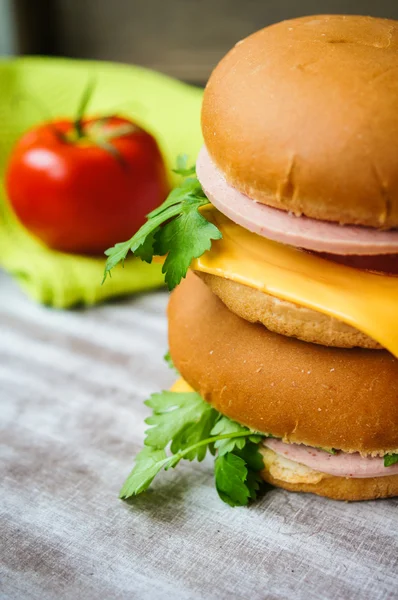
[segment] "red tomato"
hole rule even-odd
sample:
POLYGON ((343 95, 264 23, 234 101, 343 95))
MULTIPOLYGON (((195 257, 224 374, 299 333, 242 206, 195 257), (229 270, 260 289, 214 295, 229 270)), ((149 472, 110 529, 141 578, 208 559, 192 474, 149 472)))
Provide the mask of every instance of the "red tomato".
POLYGON ((6 175, 6 186, 10 202, 18 218, 27 229, 52 248, 66 252, 90 254, 102 253, 117 242, 128 240, 145 222, 145 216, 166 198, 169 188, 165 166, 155 139, 147 132, 126 119, 114 116, 103 119, 83 119, 79 134, 71 121, 64 120, 44 124, 29 131, 18 141, 11 155, 6 175))

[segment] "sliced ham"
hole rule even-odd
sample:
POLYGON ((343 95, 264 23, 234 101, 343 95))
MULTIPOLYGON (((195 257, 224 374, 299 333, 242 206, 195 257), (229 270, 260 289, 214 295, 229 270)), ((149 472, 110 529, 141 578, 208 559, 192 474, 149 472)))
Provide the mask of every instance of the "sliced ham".
POLYGON ((363 255, 363 256, 352 255, 348 256, 336 255, 324 253, 314 253, 322 258, 357 269, 370 271, 376 273, 391 275, 398 275, 398 254, 392 254, 372 256, 363 255))
POLYGON ((372 457, 363 457, 358 453, 351 454, 340 452, 336 454, 330 454, 325 451, 316 449, 308 446, 295 444, 288 444, 276 439, 268 438, 262 443, 267 447, 279 455, 317 471, 335 476, 349 478, 369 478, 393 475, 398 475, 398 463, 389 467, 384 467, 384 458, 372 457))
POLYGON ((385 231, 364 227, 343 225, 312 219, 304 216, 296 217, 290 213, 267 206, 256 202, 227 183, 223 175, 211 159, 205 147, 199 153, 197 164, 197 174, 201 184, 207 196, 214 206, 236 223, 253 232, 275 241, 312 251, 341 255, 377 255, 398 254, 398 230, 385 231))

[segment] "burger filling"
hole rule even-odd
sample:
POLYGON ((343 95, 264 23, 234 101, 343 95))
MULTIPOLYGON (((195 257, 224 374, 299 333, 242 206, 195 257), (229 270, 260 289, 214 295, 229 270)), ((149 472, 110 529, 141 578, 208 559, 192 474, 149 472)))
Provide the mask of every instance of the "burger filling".
POLYGON ((398 461, 393 463, 395 455, 391 455, 391 459, 384 457, 364 457, 357 453, 347 453, 339 451, 330 452, 299 444, 289 444, 277 439, 267 438, 262 443, 264 448, 262 452, 266 467, 275 478, 297 483, 301 482, 314 483, 321 480, 326 475, 348 478, 372 478, 398 474, 398 461), (391 462, 391 466, 385 466, 391 462))

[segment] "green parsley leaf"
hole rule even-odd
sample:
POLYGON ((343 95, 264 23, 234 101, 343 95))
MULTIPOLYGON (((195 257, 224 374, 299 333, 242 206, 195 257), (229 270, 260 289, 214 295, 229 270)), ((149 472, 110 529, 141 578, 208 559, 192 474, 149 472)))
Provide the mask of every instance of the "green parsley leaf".
POLYGON ((248 489, 250 497, 252 501, 256 500, 258 496, 258 493, 264 485, 264 481, 259 474, 253 471, 248 471, 248 473, 246 481, 246 485, 248 489))
POLYGON ((317 447, 317 449, 325 452, 332 455, 336 455, 338 451, 333 448, 329 448, 317 447))
POLYGON ((148 260, 145 262, 151 262, 152 258, 148 256, 148 245, 147 238, 150 237, 150 241, 153 245, 156 231, 162 223, 177 216, 180 212, 179 205, 172 205, 162 212, 147 221, 133 237, 126 242, 118 243, 112 248, 108 249, 105 253, 108 257, 106 264, 103 281, 105 281, 107 275, 119 262, 123 263, 126 258, 129 251, 134 252, 143 247, 145 249, 144 254, 148 260))
POLYGON ((263 436, 254 433, 250 430, 231 421, 216 411, 195 392, 174 392, 167 391, 157 394, 153 394, 145 404, 152 408, 153 414, 145 421, 152 427, 146 432, 145 449, 136 457, 136 464, 123 487, 119 497, 124 499, 138 494, 146 490, 160 470, 174 468, 182 459, 202 461, 208 449, 214 455, 216 445, 222 454, 216 459, 216 484, 220 497, 231 505, 244 505, 256 497, 261 481, 256 472, 263 468, 262 456, 258 451, 258 445, 263 436), (229 484, 224 481, 230 471, 235 474, 229 484), (172 454, 167 456, 166 449, 169 445, 172 454), (224 452, 225 448, 233 448, 233 452, 224 452), (223 446, 224 441, 229 444, 223 446))
POLYGON ((157 232, 155 246, 157 254, 162 255, 168 254, 161 271, 165 274, 165 281, 169 290, 174 289, 186 275, 192 260, 201 256, 211 248, 212 240, 221 239, 221 233, 215 225, 207 220, 197 209, 203 205, 203 201, 198 201, 194 199, 189 199, 181 204, 181 213, 157 232))
POLYGON ((169 367, 171 369, 178 373, 178 372, 175 366, 169 350, 165 353, 165 354, 163 358, 169 367))
POLYGON ((384 466, 387 467, 391 466, 398 463, 398 454, 390 454, 384 456, 384 466))
POLYGON ((200 395, 195 392, 183 393, 166 391, 159 394, 154 394, 144 403, 153 410, 153 415, 145 420, 147 424, 153 426, 146 433, 145 445, 162 449, 166 448, 168 444, 173 442, 172 452, 187 448, 187 439, 193 440, 192 445, 201 439, 200 434, 206 431, 210 432, 215 420, 216 411, 207 403, 203 401, 200 395))
POLYGON ((158 450, 153 448, 145 447, 136 457, 134 467, 123 486, 118 497, 125 499, 133 495, 137 495, 145 491, 150 485, 155 477, 168 461, 165 450, 158 450))
POLYGON ((231 506, 244 506, 248 504, 250 497, 250 491, 246 483, 248 472, 244 459, 232 453, 228 453, 216 458, 215 463, 215 481, 217 492, 222 500, 231 506))
MULTIPOLYGON (((222 235, 219 229, 202 215, 199 209, 209 203, 197 178, 189 177, 182 181, 180 186, 172 190, 165 202, 147 216, 147 221, 131 239, 123 243, 119 243, 105 252, 107 256, 103 282, 111 271, 119 262, 123 263, 130 251, 143 260, 150 263, 155 255, 162 256, 167 255, 162 269, 165 276, 165 281, 171 291, 184 278, 193 259, 199 257, 210 248, 213 240, 221 239, 222 235)), ((192 175, 196 170, 192 167, 187 169, 181 161, 177 171, 184 175, 192 175)))
POLYGON ((177 165, 175 169, 173 169, 173 172, 182 176, 188 176, 194 174, 195 174, 196 170, 195 165, 188 167, 188 158, 189 158, 187 154, 180 154, 177 158, 177 165))
POLYGON ((241 432, 245 432, 249 434, 247 438, 232 438, 219 441, 215 443, 215 447, 218 451, 219 456, 237 449, 242 449, 248 441, 258 444, 264 436, 263 434, 257 434, 251 431, 251 430, 224 416, 221 416, 211 431, 211 435, 217 436, 221 435, 238 433, 241 432))
POLYGON ((180 185, 172 190, 166 200, 162 204, 147 215, 148 219, 152 219, 161 214, 165 214, 170 207, 183 203, 186 198, 193 198, 204 201, 204 205, 209 203, 209 202, 197 178, 195 177, 190 177, 185 179, 184 179, 180 185))
POLYGON ((134 251, 135 256, 139 257, 143 262, 151 263, 154 253, 154 247, 156 239, 155 237, 160 228, 158 227, 152 231, 145 239, 143 243, 134 251))
POLYGON ((234 453, 244 459, 248 467, 252 471, 257 472, 261 471, 264 467, 263 457, 259 451, 259 447, 258 443, 254 443, 248 440, 244 447, 240 450, 235 450, 234 453))
POLYGON ((205 446, 196 446, 200 441, 209 438, 210 434, 215 422, 219 416, 217 412, 209 406, 209 410, 204 411, 199 421, 192 423, 184 428, 182 428, 178 434, 174 436, 170 449, 173 454, 177 453, 181 450, 192 448, 189 452, 186 453, 185 458, 191 461, 197 459, 200 463, 205 457, 207 449, 214 455, 214 445, 210 443, 205 446))
MULTIPOLYGON (((215 436, 241 432, 249 432, 250 430, 224 416, 222 416, 217 422, 211 431, 211 435, 215 436)), ((215 447, 218 451, 218 455, 222 456, 227 453, 231 452, 236 448, 242 450, 246 443, 246 438, 243 437, 233 438, 219 440, 215 443, 215 447)))
POLYGON ((259 450, 258 443, 251 442, 249 438, 245 438, 245 443, 242 449, 237 447, 232 451, 217 457, 215 465, 215 470, 216 488, 221 498, 226 502, 232 506, 244 506, 251 500, 255 500, 264 482, 258 473, 264 468, 263 458, 259 450), (226 462, 222 462, 223 457, 227 459, 226 462), (235 475, 232 472, 234 469, 235 475))

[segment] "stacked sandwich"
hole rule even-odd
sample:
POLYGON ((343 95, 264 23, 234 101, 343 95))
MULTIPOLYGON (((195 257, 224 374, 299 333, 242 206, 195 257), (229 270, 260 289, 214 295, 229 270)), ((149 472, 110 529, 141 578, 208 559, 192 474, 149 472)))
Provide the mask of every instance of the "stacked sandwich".
POLYGON ((203 144, 194 173, 180 165, 180 173, 187 177, 161 208, 149 215, 147 229, 109 253, 109 268, 131 249, 145 260, 168 254, 163 267, 170 288, 182 281, 172 294, 169 306, 169 339, 172 361, 182 377, 162 405, 159 394, 147 403, 154 409, 144 460, 139 461, 122 491, 123 498, 145 489, 161 467, 175 466, 181 458, 199 458, 198 447, 216 453, 216 485, 221 497, 231 504, 245 504, 227 482, 235 478, 247 485, 247 500, 255 495, 259 484, 248 481, 256 470, 266 482, 294 491, 304 491, 347 501, 398 496, 398 22, 351 16, 316 16, 282 22, 262 30, 239 42, 215 69, 205 90, 202 113, 203 144), (183 419, 181 412, 195 398, 213 413, 209 423, 194 435, 203 413, 183 419), (153 434, 166 415, 175 432, 161 442, 153 434), (166 441, 171 442, 171 458, 165 454, 166 441))

